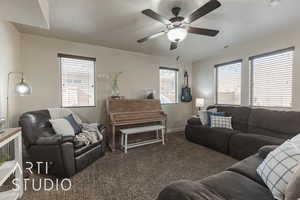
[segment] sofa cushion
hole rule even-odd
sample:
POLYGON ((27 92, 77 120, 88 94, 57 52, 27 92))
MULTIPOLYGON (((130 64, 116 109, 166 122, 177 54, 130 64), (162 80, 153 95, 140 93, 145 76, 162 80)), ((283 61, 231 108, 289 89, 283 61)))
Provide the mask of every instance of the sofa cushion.
POLYGON ((257 154, 255 154, 235 164, 227 169, 228 171, 232 171, 240 174, 249 178, 262 185, 266 187, 265 183, 263 181, 260 176, 259 177, 256 171, 257 167, 263 162, 263 158, 262 158, 257 154))
POLYGON ((208 111, 204 110, 200 110, 199 112, 198 110, 198 115, 202 124, 203 125, 207 125, 208 123, 208 111))
POLYGON ((225 198, 227 200, 251 200, 255 199, 264 200, 273 200, 273 197, 269 189, 259 184, 245 176, 241 175, 241 174, 229 171, 227 171, 208 177, 198 182, 204 185, 211 190, 225 198))
POLYGON ((75 134, 74 130, 72 126, 68 120, 64 118, 60 118, 62 119, 51 119, 49 120, 52 125, 53 129, 54 129, 56 134, 58 135, 67 136, 75 136, 75 134))
POLYGON ((279 111, 264 109, 252 109, 250 114, 249 121, 249 132, 252 133, 265 135, 275 137, 286 139, 288 139, 294 136, 298 133, 300 132, 300 112, 290 111, 279 111))
POLYGON ((230 137, 235 134, 239 133, 239 131, 229 129, 221 128, 211 128, 207 126, 197 126, 187 125, 186 128, 185 132, 186 136, 187 139, 193 142, 201 145, 206 146, 220 152, 224 153, 228 153, 228 145, 230 137))
POLYGON ((68 119, 68 121, 73 128, 75 133, 75 134, 79 134, 81 131, 81 127, 74 118, 73 115, 74 114, 71 114, 66 117, 64 117, 67 121, 68 119))
POLYGON ((225 198, 221 196, 217 193, 210 189, 200 183, 194 182, 195 181, 184 180, 180 180, 169 185, 162 190, 159 195, 157 199, 158 200, 226 200, 225 198))
POLYGON ((206 124, 210 127, 212 127, 211 124, 211 116, 225 116, 225 112, 215 112, 209 111, 207 112, 208 116, 208 124, 206 124))
POLYGON ((232 118, 232 125, 233 129, 238 130, 242 132, 247 132, 248 130, 248 121, 251 108, 247 107, 239 106, 216 106, 218 110, 218 112, 225 112, 226 114, 226 116, 231 116, 232 118))
POLYGON ((278 145, 282 144, 285 140, 280 138, 273 137, 261 135, 245 133, 240 133, 232 136, 229 142, 229 155, 237 159, 241 160, 246 158, 256 153, 262 146, 269 145, 278 145))

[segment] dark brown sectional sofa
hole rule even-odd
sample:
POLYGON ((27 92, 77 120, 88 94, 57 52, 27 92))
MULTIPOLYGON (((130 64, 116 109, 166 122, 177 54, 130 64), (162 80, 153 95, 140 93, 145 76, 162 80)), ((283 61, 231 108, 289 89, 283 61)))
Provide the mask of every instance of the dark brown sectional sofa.
POLYGON ((237 159, 241 160, 256 153, 259 148, 265 145, 277 145, 282 143, 287 139, 291 138, 300 132, 300 112, 292 111, 278 111, 259 108, 255 108, 236 106, 237 107, 229 106, 210 106, 208 109, 216 107, 219 112, 225 112, 227 116, 232 116, 232 122, 233 130, 220 128, 212 128, 202 125, 199 119, 193 119, 188 122, 185 133, 188 140, 201 145, 206 146, 215 150, 229 155, 237 159))
POLYGON ((263 200, 274 200, 270 191, 256 172, 257 167, 261 164, 266 157, 268 153, 277 147, 276 145, 283 143, 285 140, 294 136, 300 132, 300 112, 288 111, 275 111, 264 109, 254 109, 246 107, 212 106, 208 108, 216 107, 218 111, 225 112, 227 116, 232 116, 232 124, 234 130, 218 128, 211 128, 202 125, 200 121, 196 119, 189 120, 185 133, 188 140, 198 144, 203 145, 238 159, 244 159, 222 172, 198 181, 182 180, 171 184, 165 187, 160 193, 157 200, 252 200, 256 199, 263 200), (274 145, 267 148, 256 153, 263 145, 274 145))

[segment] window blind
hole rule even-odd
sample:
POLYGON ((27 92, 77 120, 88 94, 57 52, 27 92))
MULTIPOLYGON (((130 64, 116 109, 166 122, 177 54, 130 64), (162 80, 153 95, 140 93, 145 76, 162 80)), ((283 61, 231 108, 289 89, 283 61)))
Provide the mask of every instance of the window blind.
POLYGON ((270 53, 252 57, 250 59, 251 72, 252 72, 250 88, 251 93, 250 104, 254 106, 275 107, 292 107, 292 99, 293 77, 293 66, 294 48, 288 48, 288 49, 272 52, 270 53))
POLYGON ((217 104, 221 104, 240 105, 241 103, 241 74, 242 60, 238 60, 232 62, 216 65, 216 100, 217 104))
POLYGON ((178 101, 178 69, 174 69, 170 68, 160 67, 160 100, 162 104, 168 104, 177 103, 178 101))
POLYGON ((78 107, 95 106, 95 89, 94 87, 95 83, 95 79, 94 75, 95 71, 95 59, 87 59, 86 57, 66 56, 59 56, 60 60, 61 72, 61 87, 62 107, 78 107))

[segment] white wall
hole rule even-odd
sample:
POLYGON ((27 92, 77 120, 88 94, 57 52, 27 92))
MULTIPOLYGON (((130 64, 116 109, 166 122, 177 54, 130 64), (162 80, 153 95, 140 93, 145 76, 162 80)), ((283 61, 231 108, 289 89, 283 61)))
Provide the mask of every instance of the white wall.
MULTIPOLYGON (((174 67, 180 67, 175 58, 158 57, 98 46, 72 42, 26 34, 22 34, 21 38, 22 54, 21 52, 22 63, 27 80, 32 86, 34 92, 31 96, 21 99, 20 106, 20 112, 42 109, 52 107, 60 107, 60 73, 59 64, 57 58, 57 53, 62 53, 92 57, 96 57, 96 73, 101 74, 109 72, 124 72, 120 78, 120 87, 121 95, 127 98, 139 98, 143 97, 145 89, 155 89, 158 94, 159 88, 159 66, 174 67)), ((104 79, 98 78, 96 83, 97 97, 97 107, 93 108, 82 108, 74 109, 82 118, 90 122, 105 121, 106 117, 104 110, 104 101, 111 93, 109 82, 104 79)), ((192 107, 190 103, 181 103, 172 105, 164 105, 163 108, 168 115, 168 125, 170 129, 182 129, 186 121, 190 116, 192 112, 192 107)), ((182 78, 182 69, 178 77, 182 78)), ((188 64, 189 70, 191 69, 191 64, 188 64)))
MULTIPOLYGON (((0 116, 5 118, 6 114, 6 107, 7 101, 6 103, 7 91, 7 77, 9 72, 17 71, 21 71, 20 62, 20 34, 13 25, 9 23, 4 21, 0 21, 0 116)), ((16 124, 16 117, 18 114, 16 110, 16 106, 15 102, 17 97, 14 95, 11 89, 9 93, 11 97, 10 100, 10 113, 12 125, 15 126, 16 124)), ((11 83, 13 89, 13 85, 19 77, 17 76, 12 76, 11 83)))
POLYGON ((241 94, 242 98, 241 103, 243 105, 248 105, 249 93, 249 67, 248 57, 285 48, 295 46, 295 56, 293 74, 294 72, 295 80, 293 86, 293 109, 300 109, 300 55, 299 51, 300 45, 300 36, 299 38, 300 31, 294 30, 290 30, 282 33, 267 35, 263 38, 258 38, 241 44, 233 45, 228 48, 218 52, 217 51, 215 55, 200 61, 193 63, 192 73, 193 83, 193 90, 195 97, 203 97, 206 101, 206 105, 210 105, 215 103, 215 74, 214 65, 231 61, 239 59, 243 59, 242 72, 242 89, 241 94))

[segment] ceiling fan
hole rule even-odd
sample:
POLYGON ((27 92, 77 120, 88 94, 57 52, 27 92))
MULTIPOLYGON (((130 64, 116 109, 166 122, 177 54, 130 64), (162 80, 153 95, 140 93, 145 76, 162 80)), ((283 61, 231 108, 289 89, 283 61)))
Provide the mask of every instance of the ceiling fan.
POLYGON ((168 19, 158 14, 150 9, 143 10, 142 13, 151 18, 160 22, 166 26, 166 30, 164 30, 158 33, 150 35, 138 40, 137 43, 142 43, 148 40, 167 34, 168 39, 171 41, 170 50, 173 50, 177 48, 178 44, 186 38, 188 33, 203 35, 212 37, 216 36, 219 32, 218 30, 214 30, 194 27, 190 26, 190 24, 221 6, 221 3, 217 0, 210 0, 210 1, 198 9, 193 12, 190 16, 185 18, 179 15, 181 8, 177 7, 172 8, 172 12, 175 17, 168 19))

